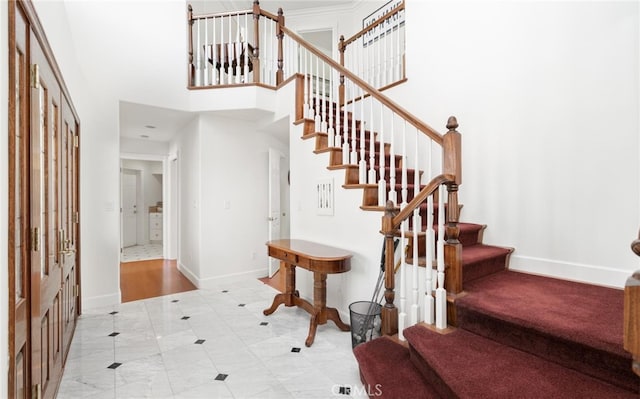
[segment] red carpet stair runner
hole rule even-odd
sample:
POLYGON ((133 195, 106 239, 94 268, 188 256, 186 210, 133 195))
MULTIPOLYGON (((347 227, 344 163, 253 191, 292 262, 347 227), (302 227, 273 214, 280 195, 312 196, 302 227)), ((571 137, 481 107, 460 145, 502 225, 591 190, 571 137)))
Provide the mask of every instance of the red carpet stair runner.
MULTIPOLYGON (((416 398, 640 398, 640 380, 631 370, 631 357, 623 348, 623 291, 508 271, 508 259, 513 249, 482 244, 482 234, 486 226, 470 223, 460 223, 460 240, 463 245, 463 276, 466 295, 457 300, 458 328, 447 334, 437 333, 422 324, 410 327, 403 332, 407 341, 404 345, 391 338, 382 337, 358 346, 353 350, 360 367, 361 378, 370 397, 393 399, 416 398)), ((297 121, 304 124, 303 139, 315 139, 315 153, 330 153, 328 169, 345 171, 345 189, 363 189, 362 210, 383 210, 377 204, 377 187, 359 184, 357 165, 343 165, 341 147, 328 147, 327 134, 316 132, 312 120, 297 121)), ((378 160, 382 146, 389 166, 388 146, 374 145, 378 160)), ((424 248, 420 248, 418 263, 424 266, 424 248)), ((396 156, 395 167, 400 168, 401 157, 396 156)), ((411 181, 416 170, 408 170, 411 181)), ((424 205, 421 214, 426 222, 424 205)))
POLYGON ((631 370, 631 357, 622 347, 623 291, 508 271, 502 271, 467 284, 467 296, 458 301, 459 328, 448 334, 436 333, 420 324, 404 330, 408 348, 386 337, 357 346, 354 350, 365 386, 377 387, 378 398, 639 398, 640 383, 631 370))

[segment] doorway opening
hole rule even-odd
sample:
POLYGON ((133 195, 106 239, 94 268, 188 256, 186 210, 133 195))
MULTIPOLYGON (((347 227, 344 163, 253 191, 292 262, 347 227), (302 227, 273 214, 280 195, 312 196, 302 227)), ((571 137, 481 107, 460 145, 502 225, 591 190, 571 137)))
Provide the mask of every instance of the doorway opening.
POLYGON ((145 260, 164 259, 164 214, 163 162, 155 160, 121 159, 121 263, 145 260))

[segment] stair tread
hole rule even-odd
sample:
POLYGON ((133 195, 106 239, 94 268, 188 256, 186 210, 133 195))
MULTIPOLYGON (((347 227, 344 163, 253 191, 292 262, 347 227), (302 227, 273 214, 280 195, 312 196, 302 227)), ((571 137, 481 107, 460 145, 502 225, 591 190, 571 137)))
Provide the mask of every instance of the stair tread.
POLYGON ((513 251, 513 249, 504 247, 495 246, 483 244, 477 244, 473 245, 464 247, 462 253, 462 261, 463 265, 467 265, 477 263, 491 258, 503 256, 507 255, 513 251))
POLYGON ((430 399, 439 397, 437 393, 430 387, 410 361, 409 349, 385 337, 382 337, 356 346, 353 351, 360 366, 361 379, 367 391, 372 397, 393 399, 402 398, 430 399), (393 363, 393 367, 388 366, 393 363))
POLYGON ((623 349, 623 290, 604 287, 511 271, 502 271, 464 284, 467 295, 456 302, 459 325, 468 330, 500 342, 531 353, 627 389, 639 389, 640 381, 631 368, 631 355, 623 349))
POLYGON ((461 329, 445 335, 434 332, 420 325, 416 325, 405 330, 404 335, 410 343, 412 361, 420 369, 431 368, 454 395, 460 398, 503 398, 507 397, 520 398, 561 398, 565 397, 616 398, 637 398, 637 393, 628 391, 535 356, 461 329))
POLYGON ((543 329, 549 333, 605 351, 631 357, 623 348, 623 290, 604 287, 511 271, 505 271, 471 282, 464 287, 468 295, 457 303, 459 307, 479 309, 488 314, 536 329, 543 329), (586 308, 592 309, 591 313, 577 313, 576 309, 586 308), (531 298, 544 298, 544 301, 532 301, 531 298), (523 315, 522 309, 526 309, 523 315))

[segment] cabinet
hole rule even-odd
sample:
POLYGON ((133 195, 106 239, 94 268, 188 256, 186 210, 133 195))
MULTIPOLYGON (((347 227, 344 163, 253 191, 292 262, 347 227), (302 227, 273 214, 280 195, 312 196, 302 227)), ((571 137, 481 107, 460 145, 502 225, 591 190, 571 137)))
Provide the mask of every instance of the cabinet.
POLYGON ((163 225, 162 213, 158 212, 149 212, 149 239, 151 242, 158 241, 162 241, 163 231, 163 225))

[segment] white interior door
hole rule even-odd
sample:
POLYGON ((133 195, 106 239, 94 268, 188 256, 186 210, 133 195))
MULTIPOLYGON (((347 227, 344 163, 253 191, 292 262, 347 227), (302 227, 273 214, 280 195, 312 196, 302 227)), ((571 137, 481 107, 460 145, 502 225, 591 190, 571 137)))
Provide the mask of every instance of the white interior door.
POLYGON ((138 176, 136 172, 134 171, 123 169, 121 178, 122 212, 122 239, 123 247, 135 246, 137 242, 137 196, 138 176))
MULTIPOLYGON (((280 168, 280 160, 283 156, 279 151, 269 148, 269 216, 268 214, 269 227, 268 232, 269 236, 269 240, 273 240, 281 238, 281 203, 280 168)), ((279 267, 279 261, 270 257, 269 260, 269 265, 268 276, 271 277, 275 274, 279 267)))

